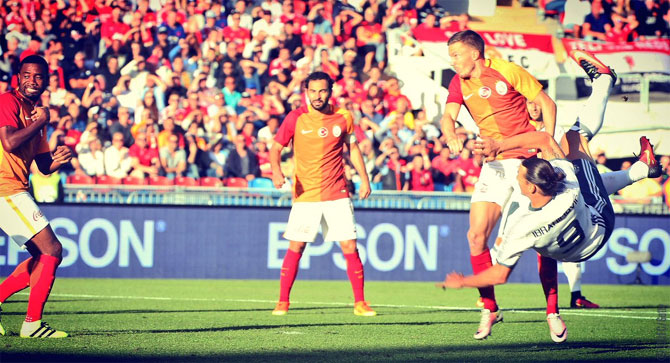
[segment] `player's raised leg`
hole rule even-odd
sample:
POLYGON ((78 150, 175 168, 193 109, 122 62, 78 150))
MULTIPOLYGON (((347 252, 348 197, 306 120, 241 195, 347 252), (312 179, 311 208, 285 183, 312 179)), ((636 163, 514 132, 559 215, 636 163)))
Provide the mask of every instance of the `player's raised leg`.
POLYGON ((612 194, 625 187, 637 181, 648 177, 655 178, 661 175, 662 171, 660 166, 655 157, 653 146, 647 137, 643 136, 640 139, 640 153, 636 162, 628 169, 601 174, 602 179, 608 194, 612 194))

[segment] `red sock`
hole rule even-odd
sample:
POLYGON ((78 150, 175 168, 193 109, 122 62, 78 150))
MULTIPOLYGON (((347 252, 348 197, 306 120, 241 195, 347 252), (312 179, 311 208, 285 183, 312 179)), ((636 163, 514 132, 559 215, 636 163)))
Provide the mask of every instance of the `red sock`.
POLYGON ((30 257, 17 266, 10 276, 7 277, 0 285, 0 303, 4 302, 13 294, 24 289, 30 285, 30 271, 32 270, 34 258, 30 257))
POLYGON ((288 302, 291 289, 294 282, 296 278, 298 270, 298 265, 302 254, 289 249, 286 254, 282 265, 280 279, 280 296, 279 301, 284 301, 288 302))
MULTIPOLYGON (((482 254, 476 256, 472 255, 470 257, 474 275, 475 274, 478 274, 492 266, 492 261, 489 249, 487 247, 482 254)), ((494 312, 498 310, 498 307, 495 298, 494 286, 490 286, 483 288, 478 288, 481 297, 484 304, 484 308, 494 312)))
POLYGON ((538 269, 541 282, 547 303, 547 307, 546 314, 558 313, 558 297, 557 274, 557 261, 547 257, 542 256, 538 254, 538 269))
POLYGON ((353 254, 344 254, 347 264, 347 274, 352 286, 354 297, 355 302, 364 301, 364 269, 357 250, 353 254))
POLYGON ((55 272, 61 260, 56 257, 42 254, 39 258, 39 261, 35 264, 32 272, 30 275, 30 284, 31 288, 29 298, 26 318, 26 322, 31 322, 41 320, 44 307, 49 295, 55 279, 55 272))

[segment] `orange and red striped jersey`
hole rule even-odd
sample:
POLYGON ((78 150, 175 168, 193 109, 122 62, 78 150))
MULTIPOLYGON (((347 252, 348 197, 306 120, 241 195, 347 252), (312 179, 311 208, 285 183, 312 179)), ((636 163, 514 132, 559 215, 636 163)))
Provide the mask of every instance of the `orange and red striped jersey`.
POLYGON ((349 197, 344 174, 343 155, 344 144, 350 140, 354 131, 353 118, 349 111, 330 105, 330 113, 322 113, 307 105, 289 113, 280 127, 274 140, 284 146, 288 146, 292 139, 295 166, 293 192, 294 202, 311 202, 336 200, 349 197))
MULTIPOLYGON (((477 78, 462 79, 457 75, 453 77, 450 83, 447 103, 453 103, 464 104, 479 128, 481 135, 498 140, 536 130, 529 122, 529 117, 526 106, 526 99, 534 100, 542 90, 542 85, 531 75, 521 67, 513 63, 500 59, 486 59, 481 75, 477 78)), ((534 154, 518 150, 504 152, 500 158, 527 158, 534 154)))
MULTIPOLYGON (((5 150, 0 142, 0 197, 10 196, 22 192, 27 191, 29 187, 29 178, 30 166, 37 154, 51 152, 46 137, 46 126, 35 137, 21 145, 18 149, 11 153, 5 150)), ((25 128, 32 124, 31 115, 34 106, 33 102, 25 98, 16 91, 12 91, 0 95, 0 127, 10 126, 19 129, 25 128)))

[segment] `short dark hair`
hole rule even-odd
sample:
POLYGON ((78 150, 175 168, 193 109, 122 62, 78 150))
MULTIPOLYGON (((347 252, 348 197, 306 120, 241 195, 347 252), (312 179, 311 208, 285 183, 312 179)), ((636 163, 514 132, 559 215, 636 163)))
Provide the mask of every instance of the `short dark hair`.
POLYGON ((531 183, 537 186, 541 190, 544 195, 550 196, 554 196, 561 192, 565 188, 564 181, 566 174, 560 170, 556 170, 548 161, 540 158, 531 158, 523 160, 522 164, 527 170, 525 178, 531 183))
POLYGON ((303 84, 303 88, 307 89, 310 81, 324 80, 327 81, 329 91, 330 90, 332 90, 333 84, 333 80, 327 73, 319 71, 317 71, 312 73, 304 80, 303 84))
POLYGON ((483 39, 479 34, 474 31, 470 30, 463 30, 453 35, 448 41, 448 46, 458 42, 461 42, 472 47, 480 53, 480 58, 484 58, 485 43, 483 39))
POLYGON ((39 55, 34 54, 26 57, 22 60, 20 62, 19 66, 19 70, 21 70, 25 63, 26 64, 36 64, 40 66, 41 66, 43 73, 44 76, 48 76, 48 71, 49 67, 47 62, 43 57, 39 55))

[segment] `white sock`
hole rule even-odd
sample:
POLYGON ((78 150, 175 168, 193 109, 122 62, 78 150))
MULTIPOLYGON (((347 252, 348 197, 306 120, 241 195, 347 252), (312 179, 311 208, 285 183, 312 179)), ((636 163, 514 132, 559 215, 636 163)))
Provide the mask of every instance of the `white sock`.
POLYGON ((578 131, 590 141, 598 132, 602 126, 607 103, 612 86, 613 77, 606 75, 602 75, 592 82, 592 93, 584 104, 578 115, 577 124, 570 129, 578 131))
POLYGON ((649 169, 648 165, 640 161, 636 161, 628 170, 615 171, 601 174, 601 178, 608 194, 612 194, 625 187, 639 180, 646 178, 648 175, 649 169))
POLYGON ((581 289, 581 275, 582 277, 581 268, 581 263, 563 262, 562 265, 564 273, 567 278, 570 289, 571 292, 580 291, 581 289))

